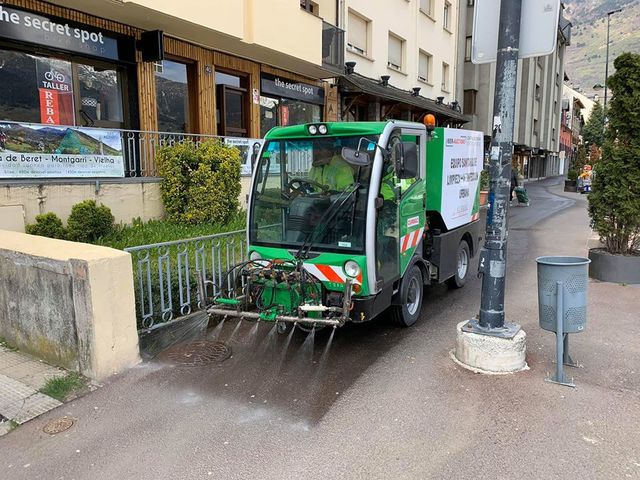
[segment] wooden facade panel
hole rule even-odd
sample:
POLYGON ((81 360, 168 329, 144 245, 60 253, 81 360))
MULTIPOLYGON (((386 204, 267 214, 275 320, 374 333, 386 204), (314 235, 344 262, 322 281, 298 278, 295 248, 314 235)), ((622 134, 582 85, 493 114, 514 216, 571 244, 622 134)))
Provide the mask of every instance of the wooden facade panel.
POLYGON ((261 64, 261 71, 268 74, 279 76, 292 80, 299 82, 311 84, 320 87, 324 87, 324 81, 318 80, 303 76, 283 70, 265 64, 261 64))

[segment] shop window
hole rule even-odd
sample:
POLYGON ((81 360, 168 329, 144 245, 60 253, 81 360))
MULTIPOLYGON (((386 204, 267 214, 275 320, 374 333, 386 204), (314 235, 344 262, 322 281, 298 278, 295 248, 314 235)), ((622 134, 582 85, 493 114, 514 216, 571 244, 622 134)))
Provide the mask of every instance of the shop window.
POLYGON ((419 51, 419 62, 418 79, 422 81, 427 83, 431 83, 432 79, 432 55, 429 54, 423 51, 419 51))
POLYGON ((156 92, 158 123, 158 130, 164 132, 190 132, 190 123, 188 77, 187 65, 179 62, 164 60, 160 69, 156 68, 155 78, 156 80, 156 92))
POLYGON ((283 126, 318 122, 322 121, 321 110, 322 106, 292 99, 282 98, 277 99, 263 96, 260 99, 261 121, 261 136, 264 136, 269 130, 275 126, 283 126))
POLYGON ((389 33, 388 38, 388 61, 387 66, 392 69, 402 71, 403 67, 403 49, 404 41, 391 33, 389 33))
POLYGON ((11 121, 31 123, 44 123, 54 125, 75 125, 72 72, 71 63, 63 60, 36 56, 20 52, 0 50, 0 86, 0 119, 11 121))
POLYGON ((350 10, 348 16, 348 38, 347 49, 359 54, 366 56, 368 55, 368 43, 370 22, 361 16, 350 10))
POLYGON ((92 126, 113 127, 121 127, 123 123, 122 86, 118 71, 112 68, 101 69, 93 66, 78 64, 77 69, 77 75, 79 87, 80 101, 78 106, 79 120, 92 126))

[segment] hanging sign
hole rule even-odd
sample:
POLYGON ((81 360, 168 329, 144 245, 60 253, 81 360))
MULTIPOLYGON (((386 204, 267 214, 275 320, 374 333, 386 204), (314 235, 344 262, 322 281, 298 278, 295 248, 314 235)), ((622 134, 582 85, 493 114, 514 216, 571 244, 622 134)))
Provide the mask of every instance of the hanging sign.
POLYGON ((73 103, 73 88, 71 76, 70 65, 66 62, 51 62, 47 60, 37 61, 36 68, 40 105, 40 122, 49 125, 72 125, 75 123, 73 103))

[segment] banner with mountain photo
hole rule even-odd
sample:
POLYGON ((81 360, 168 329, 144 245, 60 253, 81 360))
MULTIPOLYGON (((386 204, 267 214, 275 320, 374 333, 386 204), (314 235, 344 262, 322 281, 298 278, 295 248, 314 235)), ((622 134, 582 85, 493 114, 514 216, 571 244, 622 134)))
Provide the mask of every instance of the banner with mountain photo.
POLYGON ((0 123, 0 178, 62 178, 85 177, 124 177, 124 160, 122 142, 119 131, 106 129, 54 126, 36 124, 0 123))

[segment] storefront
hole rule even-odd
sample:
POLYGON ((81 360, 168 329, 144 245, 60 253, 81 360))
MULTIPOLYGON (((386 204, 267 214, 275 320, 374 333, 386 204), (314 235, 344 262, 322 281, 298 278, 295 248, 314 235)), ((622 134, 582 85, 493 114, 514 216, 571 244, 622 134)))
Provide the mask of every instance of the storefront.
POLYGON ((305 82, 291 80, 262 72, 261 79, 260 108, 260 133, 263 137, 272 127, 306 123, 319 122, 323 120, 323 112, 325 100, 325 88, 305 82))
POLYGON ((110 128, 137 128, 136 111, 136 94, 135 41, 133 37, 122 35, 96 27, 75 23, 54 16, 38 14, 22 9, 0 5, 0 109, 0 120, 6 121, 58 125, 110 128))

